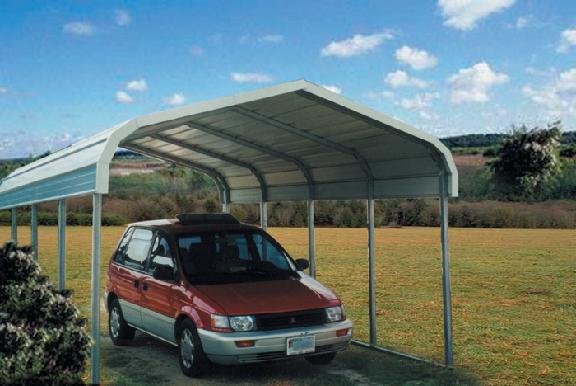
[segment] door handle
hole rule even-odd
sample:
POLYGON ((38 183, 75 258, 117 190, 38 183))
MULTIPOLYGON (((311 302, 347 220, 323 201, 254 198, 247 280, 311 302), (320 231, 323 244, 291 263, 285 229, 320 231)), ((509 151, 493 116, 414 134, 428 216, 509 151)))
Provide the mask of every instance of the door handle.
POLYGON ((148 290, 148 286, 147 283, 143 283, 142 288, 144 291, 148 290))
POLYGON ((139 280, 135 280, 133 284, 135 288, 139 288, 139 280))

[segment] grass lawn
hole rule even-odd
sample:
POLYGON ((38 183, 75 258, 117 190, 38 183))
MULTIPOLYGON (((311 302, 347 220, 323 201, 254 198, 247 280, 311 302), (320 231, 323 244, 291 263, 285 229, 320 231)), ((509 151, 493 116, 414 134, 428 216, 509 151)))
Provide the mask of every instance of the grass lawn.
MULTIPOLYGON (((450 230, 452 270, 455 353, 456 365, 486 384, 502 385, 519 384, 539 384, 564 385, 576 384, 576 230, 508 229, 454 229, 450 230)), ((434 228, 376 229, 378 332, 380 345, 442 361, 442 316, 439 230, 434 228)), ((365 229, 346 229, 320 228, 316 232, 318 278, 338 293, 344 300, 348 315, 355 323, 356 339, 367 339, 367 233, 365 229)), ((89 315, 91 233, 88 227, 68 227, 67 286, 75 291, 73 298, 85 315, 89 315)), ((357 348, 342 360, 345 365, 360 371, 373 382, 399 384, 401 378, 389 379, 394 367, 387 356, 364 355, 357 348), (378 366, 367 366, 369 362, 377 361, 383 360, 378 366)), ((269 230, 295 258, 307 255, 307 229, 274 228, 269 230)), ((40 227, 40 263, 46 273, 55 279, 56 267, 56 227, 40 227)), ((105 227, 102 236, 102 287, 106 281, 105 272, 109 258, 123 229, 119 227, 105 227)), ((108 383, 116 380, 117 373, 104 359, 103 380, 108 383)), ((21 244, 29 242, 29 230, 21 226, 19 233, 21 244)), ((0 238, 6 240, 9 236, 9 227, 0 227, 0 238)), ((102 328, 106 325, 107 317, 102 315, 102 328)))

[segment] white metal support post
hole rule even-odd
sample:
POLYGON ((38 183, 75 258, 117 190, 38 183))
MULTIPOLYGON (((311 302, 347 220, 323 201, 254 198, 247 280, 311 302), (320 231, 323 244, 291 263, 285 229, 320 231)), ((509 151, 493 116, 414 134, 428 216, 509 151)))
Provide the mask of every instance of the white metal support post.
POLYGON ((368 186, 368 200, 367 204, 368 230, 368 246, 369 268, 369 320, 370 342, 371 346, 377 346, 376 317, 375 283, 375 240, 374 217, 374 184, 373 180, 370 180, 368 186))
POLYGON ((58 289, 62 290, 65 288, 66 266, 66 225, 67 221, 66 210, 66 200, 62 199, 58 203, 58 289))
POLYGON ((308 220, 309 256, 309 273, 311 277, 316 278, 315 250, 315 226, 314 222, 315 214, 315 204, 314 200, 310 199, 309 198, 308 202, 308 220))
POLYGON ((229 196, 230 198, 229 190, 225 187, 223 187, 221 192, 222 198, 222 212, 225 213, 230 213, 230 207, 229 196))
POLYGON ((38 261, 38 207, 35 203, 31 207, 31 218, 30 222, 31 230, 31 243, 33 252, 33 256, 36 261, 38 261))
POLYGON ((267 204, 269 204, 265 201, 261 201, 260 204, 260 220, 261 228, 266 231, 267 229, 267 221, 268 217, 267 204))
POLYGON ((91 277, 91 334, 93 343, 91 350, 91 383, 95 384, 99 384, 100 380, 100 293, 100 250, 102 194, 93 194, 93 201, 92 228, 92 254, 91 277))
POLYGON ((12 208, 11 211, 11 239, 15 242, 13 243, 17 243, 17 208, 12 208))
POLYGON ((440 227, 441 239, 442 261, 443 306, 444 316, 444 340, 445 362, 446 366, 453 366, 452 319, 451 286, 450 279, 450 260, 448 236, 448 194, 447 189, 448 180, 446 174, 442 172, 439 179, 440 189, 440 227))

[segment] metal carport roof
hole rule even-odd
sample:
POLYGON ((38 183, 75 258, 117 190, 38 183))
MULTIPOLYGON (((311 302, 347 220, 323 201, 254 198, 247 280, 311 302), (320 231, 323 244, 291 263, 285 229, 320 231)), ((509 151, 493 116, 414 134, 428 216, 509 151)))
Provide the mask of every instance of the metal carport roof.
POLYGON ((196 169, 212 177, 220 191, 224 211, 228 211, 230 203, 260 203, 262 228, 266 228, 267 201, 308 200, 308 216, 310 273, 314 277, 314 200, 343 199, 367 199, 370 341, 368 346, 387 351, 378 345, 376 334, 374 199, 392 197, 440 197, 440 216, 444 318, 444 344, 445 364, 453 364, 448 237, 448 196, 457 196, 458 188, 457 172, 450 152, 438 139, 399 121, 355 103, 312 83, 302 80, 144 116, 127 121, 14 171, 0 183, 0 209, 12 209, 12 239, 17 240, 16 207, 31 205, 31 237, 33 249, 37 253, 38 242, 37 225, 39 202, 58 200, 58 287, 65 288, 66 227, 66 198, 93 194, 93 209, 91 319, 93 344, 91 357, 92 383, 99 383, 100 295, 100 236, 102 197, 109 189, 109 166, 117 147, 123 147, 154 157, 196 169))
POLYGON ((438 174, 444 170, 448 180, 448 194, 457 196, 457 172, 449 151, 438 139, 397 120, 358 104, 307 81, 296 81, 268 88, 135 118, 95 135, 19 169, 5 178, 0 185, 0 209, 90 193, 107 194, 109 187, 109 164, 117 148, 122 147, 198 169, 214 179, 227 202, 245 203, 265 201, 320 199, 359 199, 368 197, 369 182, 373 181, 374 198, 439 196, 438 174))

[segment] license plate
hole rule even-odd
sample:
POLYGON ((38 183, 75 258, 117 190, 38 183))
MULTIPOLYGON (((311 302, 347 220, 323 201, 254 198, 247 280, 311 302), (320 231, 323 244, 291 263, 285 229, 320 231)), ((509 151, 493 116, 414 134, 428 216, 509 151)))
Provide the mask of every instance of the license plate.
POLYGON ((293 337, 287 339, 287 355, 297 355, 316 351, 315 350, 315 335, 307 335, 309 336, 293 337))

